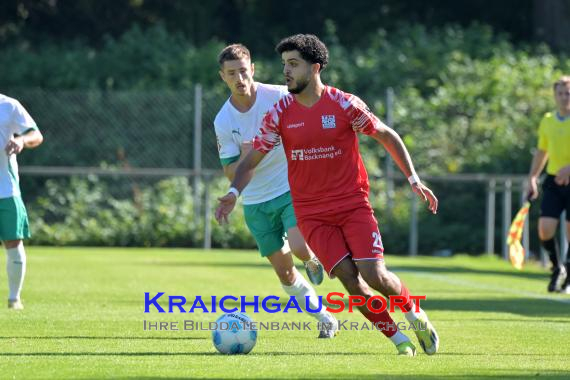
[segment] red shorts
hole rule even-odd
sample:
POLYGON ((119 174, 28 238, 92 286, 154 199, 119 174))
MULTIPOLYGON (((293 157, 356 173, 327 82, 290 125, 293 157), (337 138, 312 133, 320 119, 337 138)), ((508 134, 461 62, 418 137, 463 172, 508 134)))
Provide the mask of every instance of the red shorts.
POLYGON ((368 206, 363 206, 358 208, 331 214, 333 213, 320 214, 313 216, 297 218, 298 226, 306 241, 323 265, 329 276, 336 265, 345 257, 350 256, 353 261, 366 260, 382 260, 384 250, 377 222, 373 214, 373 210, 368 206))

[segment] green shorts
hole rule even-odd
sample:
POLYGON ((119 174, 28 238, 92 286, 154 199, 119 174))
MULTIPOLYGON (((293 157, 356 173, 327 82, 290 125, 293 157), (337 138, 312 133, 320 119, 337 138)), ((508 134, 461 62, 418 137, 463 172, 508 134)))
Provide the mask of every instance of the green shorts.
POLYGON ((284 246, 284 237, 288 229, 296 226, 297 224, 292 203, 290 192, 286 193, 271 200, 262 203, 249 205, 244 205, 244 214, 246 223, 248 227, 255 239, 262 257, 266 257, 279 250, 284 246))
POLYGON ((27 213, 22 199, 20 196, 5 198, 0 199, 0 241, 16 240, 20 240, 28 238, 31 236, 29 229, 29 225, 27 213))

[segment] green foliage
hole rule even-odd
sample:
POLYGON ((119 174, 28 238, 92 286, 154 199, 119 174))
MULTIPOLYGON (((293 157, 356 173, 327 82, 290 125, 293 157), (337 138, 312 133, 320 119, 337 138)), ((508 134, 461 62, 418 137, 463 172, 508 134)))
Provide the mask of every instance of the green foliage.
MULTIPOLYGON (((185 177, 175 177, 148 184, 131 181, 127 182, 116 179, 106 180, 91 175, 88 179, 73 177, 69 180, 48 180, 45 187, 46 191, 28 205, 33 232, 32 244, 45 245, 106 246, 160 246, 164 247, 181 246, 202 246, 204 241, 203 209, 198 216, 194 211, 194 195, 185 177)), ((255 243, 243 221, 242 207, 238 207, 232 215, 232 223, 228 226, 219 226, 213 217, 210 221, 212 228, 212 245, 216 247, 255 248, 255 243)), ((210 183, 211 194, 216 195, 222 193, 227 186, 226 181, 218 180, 210 183)), ((200 191, 200 199, 204 200, 204 186, 200 191)))
MULTIPOLYGON (((240 201, 230 216, 230 223, 226 225, 220 226, 215 220, 213 214, 210 221, 212 228, 212 245, 216 247, 225 248, 257 248, 256 243, 245 223, 243 208, 240 201)), ((213 208, 217 204, 216 199, 227 192, 228 186, 228 182, 226 178, 222 178, 213 182, 211 187, 212 191, 213 208)))
MULTIPOLYGON (((437 174, 462 172, 525 172, 528 168, 532 148, 535 144, 535 132, 542 115, 554 107, 551 88, 553 81, 570 67, 569 60, 551 54, 546 47, 516 47, 503 35, 495 35, 489 27, 476 25, 466 28, 451 26, 429 31, 421 25, 405 26, 391 33, 381 30, 369 39, 365 48, 348 49, 337 42, 335 26, 330 24, 327 39, 332 60, 324 75, 335 86, 359 94, 380 116, 386 112, 383 102, 386 88, 391 87, 396 91, 394 127, 403 137, 421 171, 437 174)), ((375 142, 364 140, 365 150, 375 149, 375 142)))
POLYGON ((399 96, 396 111, 397 129, 405 136, 413 154, 423 171, 435 173, 476 172, 499 172, 522 173, 528 170, 532 148, 536 143, 535 131, 543 114, 554 107, 550 83, 561 73, 556 67, 557 61, 553 56, 535 57, 524 51, 500 51, 488 60, 478 60, 459 52, 455 53, 441 71, 438 78, 441 83, 429 94, 421 97, 418 88, 404 88, 399 96))
MULTIPOLYGON (((570 64, 565 58, 553 55, 544 47, 516 47, 503 35, 495 35, 489 27, 476 25, 466 28, 454 26, 431 30, 419 25, 403 26, 392 32, 381 30, 368 37, 367 43, 351 48, 340 44, 335 24, 328 21, 325 39, 329 46, 332 61, 323 74, 326 82, 360 96, 381 116, 385 114, 384 95, 387 87, 396 89, 394 127, 403 137, 421 171, 440 174, 462 172, 526 172, 535 140, 535 131, 542 114, 554 107, 550 85, 570 64)), ((97 149, 113 154, 149 137, 155 141, 154 133, 163 129, 174 131, 161 112, 168 105, 181 104, 167 109, 171 120, 192 122, 191 93, 184 99, 177 99, 179 93, 165 94, 175 97, 157 101, 166 95, 148 92, 155 89, 190 89, 198 82, 204 85, 205 101, 204 117, 208 126, 227 91, 218 77, 217 54, 224 44, 213 41, 199 48, 193 46, 181 34, 169 33, 161 24, 144 30, 136 25, 119 38, 107 37, 101 49, 87 48, 78 41, 57 45, 48 43, 37 48, 14 46, 4 49, 0 59, 5 74, 0 79, 2 88, 38 86, 44 88, 125 89, 146 91, 134 99, 132 93, 107 94, 95 91, 88 94, 61 94, 61 104, 38 104, 37 98, 25 99, 41 116, 42 125, 47 124, 51 131, 61 127, 59 120, 73 120, 79 109, 91 109, 89 119, 82 118, 82 127, 92 130, 102 128, 113 129, 127 124, 134 113, 151 126, 138 127, 134 136, 123 136, 127 130, 111 131, 116 138, 126 140, 118 145, 102 138, 93 146, 78 152, 67 152, 59 147, 57 141, 50 142, 63 162, 81 163, 81 156, 97 157, 97 149), (127 113, 121 111, 138 104, 142 107, 127 113), (108 110, 109 104, 117 109, 108 110)), ((267 60, 257 59, 257 75, 259 80, 282 83, 278 56, 267 60)), ((191 152, 187 149, 163 160, 165 166, 184 166, 189 164, 191 152)), ((364 153, 371 156, 367 163, 375 168, 381 167, 376 154, 364 153)), ((364 150, 377 150, 374 141, 363 139, 364 150)), ((191 144, 177 132, 171 144, 183 141, 187 147, 191 144)), ((213 151, 211 131, 206 127, 208 149, 213 151)), ((134 157, 133 165, 149 165, 134 157)), ((44 160, 52 159, 55 155, 49 152, 44 160)))
POLYGON ((535 38, 552 39, 552 33, 564 38, 564 0, 541 2, 549 5, 543 5, 531 0, 476 1, 460 2, 445 0, 430 2, 419 0, 383 0, 379 2, 368 0, 354 0, 344 6, 336 6, 328 0, 291 0, 286 3, 254 0, 212 0, 208 1, 192 0, 145 1, 141 0, 95 2, 91 1, 24 1, 8 0, 0 3, 0 44, 21 41, 37 44, 52 40, 66 40, 78 38, 98 47, 105 41, 105 35, 121 36, 134 24, 139 24, 143 29, 162 23, 167 29, 181 34, 195 45, 203 45, 213 36, 225 41, 233 42, 238 38, 256 51, 271 54, 274 44, 285 36, 299 31, 323 36, 327 28, 327 21, 331 20, 342 27, 341 42, 350 46, 366 44, 366 36, 374 33, 374 25, 380 25, 388 31, 399 29, 402 20, 427 26, 432 29, 451 23, 466 25, 476 22, 492 25, 495 30, 506 31, 518 41, 529 41, 535 38), (563 14, 558 18, 547 17, 546 7, 563 14), (552 22, 553 28, 544 28, 545 19, 552 22))
POLYGON ((193 45, 178 33, 169 33, 163 25, 159 24, 144 30, 135 24, 119 38, 107 36, 102 46, 97 49, 87 46, 80 40, 69 41, 60 43, 48 42, 35 46, 24 44, 15 44, 3 48, 0 57, 0 65, 5 68, 0 83, 3 88, 38 87, 45 89, 133 89, 188 89, 198 82, 206 86, 221 86, 217 72, 217 55, 223 46, 220 42, 212 41, 199 48, 193 45))
POLYGON ((223 47, 221 43, 213 42, 200 49, 193 47, 179 33, 168 33, 163 26, 159 25, 143 31, 140 27, 135 26, 118 39, 107 37, 103 48, 97 59, 102 69, 98 70, 99 81, 104 80, 107 88, 121 88, 137 89, 160 88, 189 88, 196 83, 201 83, 206 86, 218 83, 218 76, 214 66, 216 61, 218 52, 223 47), (138 66, 135 70, 134 63, 138 66))
MULTIPOLYGON (((388 86, 395 91, 394 128, 400 133, 409 149, 418 172, 440 175, 471 172, 506 173, 527 173, 536 140, 536 130, 542 114, 554 108, 551 85, 558 76, 570 70, 570 62, 565 56, 552 54, 547 47, 514 45, 507 36, 494 33, 490 27, 476 24, 468 27, 451 26, 429 29, 420 25, 402 25, 363 36, 360 44, 344 46, 335 23, 327 20, 323 37, 329 47, 331 60, 323 75, 325 82, 358 95, 382 118, 386 116, 385 95, 388 86)), ((211 122, 228 91, 219 79, 216 55, 224 44, 214 40, 200 46, 190 43, 186 35, 170 32, 161 24, 148 28, 135 26, 119 37, 107 36, 99 48, 88 47, 80 41, 44 44, 40 46, 12 45, 3 49, 0 60, 3 69, 0 84, 3 88, 30 87, 91 90, 61 94, 51 103, 42 102, 50 93, 39 91, 39 96, 24 99, 45 128, 48 144, 36 154, 22 156, 22 164, 93 165, 101 165, 191 167, 193 154, 190 128, 194 111, 189 90, 196 82, 204 85, 204 166, 219 168, 211 122), (81 149, 68 149, 80 139, 84 130, 102 132, 97 138, 83 139, 81 149), (82 121, 74 130, 60 121, 78 120, 82 121), (132 115, 138 115, 136 128, 131 127, 132 115), (90 110, 88 117, 79 116, 84 109, 90 110), (115 158, 125 151, 126 159, 115 158), (188 93, 188 99, 180 99, 182 93, 188 93), (166 114, 174 123, 167 122, 166 114)), ((108 200, 103 195, 107 190, 100 181, 88 185, 73 182, 70 187, 53 189, 55 182, 50 182, 45 194, 68 194, 65 205, 70 208, 55 227, 49 220, 58 215, 52 210, 37 217, 46 221, 36 242, 55 244, 200 245, 202 227, 182 227, 178 217, 171 220, 176 226, 161 228, 156 218, 168 219, 169 208, 155 208, 157 203, 170 203, 157 193, 163 189, 171 200, 175 195, 160 187, 144 188, 138 206, 126 198, 108 200), (78 191, 90 193, 98 207, 89 205, 78 191), (128 227, 108 228, 115 218, 128 227), (149 213, 158 213, 155 217, 144 214, 139 207, 149 213)), ((483 249, 483 190, 474 190, 470 187, 438 186, 436 190, 442 206, 438 219, 421 214, 420 251, 452 247, 462 251, 477 252, 483 249)), ((382 186, 373 187, 372 202, 378 213, 385 242, 396 251, 406 251, 409 220, 409 191, 396 191, 396 208, 387 211, 382 186)), ((213 226, 214 245, 224 247, 252 247, 253 243, 240 215, 234 215, 234 222, 228 227, 213 226)), ((361 148, 369 172, 376 176, 383 176, 385 151, 371 139, 362 137, 361 148)), ((257 80, 282 84, 279 57, 264 58, 253 50, 257 80)), ((214 197, 223 192, 223 186, 212 193, 214 197)), ((37 203, 42 206, 48 199, 38 198, 37 203)), ((176 202, 187 202, 193 199, 183 197, 176 202)))

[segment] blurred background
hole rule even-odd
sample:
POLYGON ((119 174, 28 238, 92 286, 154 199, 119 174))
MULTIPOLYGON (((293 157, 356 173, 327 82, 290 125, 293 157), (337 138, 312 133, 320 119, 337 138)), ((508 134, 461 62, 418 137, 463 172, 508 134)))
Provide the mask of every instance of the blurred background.
MULTIPOLYGON (((551 84, 563 73, 570 74, 570 0, 473 0, 462 2, 443 0, 324 1, 198 0, 5 0, 0 3, 0 92, 20 100, 37 122, 46 139, 36 151, 26 151, 19 157, 22 192, 30 214, 33 236, 30 244, 43 245, 227 247, 252 248, 256 246, 243 222, 240 211, 234 214, 232 226, 221 228, 211 219, 215 200, 228 186, 222 175, 213 130, 213 118, 229 94, 218 74, 217 54, 227 43, 242 42, 251 49, 258 81, 283 84, 280 60, 273 47, 282 38, 295 33, 315 33, 329 46, 331 58, 323 79, 330 84, 361 96, 375 113, 401 133, 423 178, 431 185, 442 202, 437 217, 429 216, 424 206, 415 202, 406 183, 383 150, 371 140, 361 138, 361 147, 371 179, 371 199, 379 220, 385 246, 390 253, 450 255, 457 253, 506 255, 506 229, 522 201, 523 189, 536 143, 536 130, 544 113, 555 108, 551 84)), ((540 258, 536 226, 539 207, 533 206, 524 241, 531 257, 540 258)))

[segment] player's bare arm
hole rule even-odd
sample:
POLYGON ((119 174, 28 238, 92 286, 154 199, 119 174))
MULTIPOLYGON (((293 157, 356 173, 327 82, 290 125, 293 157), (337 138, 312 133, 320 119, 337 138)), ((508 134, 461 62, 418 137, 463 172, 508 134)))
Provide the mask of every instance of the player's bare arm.
MULTIPOLYGON (((252 148, 235 170, 235 175, 231 185, 231 189, 236 189, 238 194, 241 193, 253 177, 254 171, 257 166, 265 156, 265 154, 253 149, 252 148)), ((228 216, 234 208, 237 200, 237 194, 229 191, 225 196, 218 198, 219 204, 215 213, 216 220, 221 224, 228 223, 228 216)))
POLYGON ((376 132, 370 136, 384 146, 401 170, 407 178, 413 177, 411 183, 412 189, 423 201, 427 201, 429 204, 428 208, 433 214, 437 213, 438 201, 432 191, 420 181, 415 172, 411 158, 400 136, 392 129, 384 124, 380 124, 376 129, 376 132))
POLYGON ((538 187, 537 183, 538 181, 538 177, 544 168, 548 159, 548 155, 546 151, 537 149, 534 155, 529 175, 528 186, 528 193, 529 197, 533 200, 538 197, 538 187))
POLYGON ((39 131, 34 129, 22 135, 14 136, 10 139, 5 147, 5 151, 7 155, 15 154, 19 154, 24 148, 34 148, 40 145, 43 141, 43 135, 39 131))
POLYGON ((236 170, 238 166, 252 149, 253 144, 250 140, 242 143, 240 147, 240 156, 239 160, 228 165, 223 166, 224 175, 230 180, 230 182, 234 180, 236 170))

